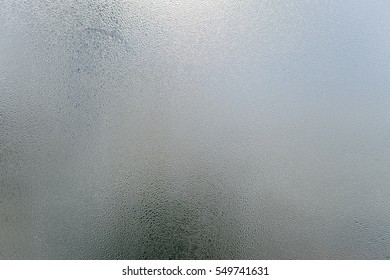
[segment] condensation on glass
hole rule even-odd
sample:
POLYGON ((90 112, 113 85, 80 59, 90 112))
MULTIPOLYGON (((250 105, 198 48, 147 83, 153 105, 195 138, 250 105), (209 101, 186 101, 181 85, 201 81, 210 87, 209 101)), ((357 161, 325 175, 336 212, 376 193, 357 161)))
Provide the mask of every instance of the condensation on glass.
POLYGON ((390 4, 385 1, 167 1, 102 1, 98 0, 74 1, 0 0, 0 259, 355 259, 390 259, 390 4))

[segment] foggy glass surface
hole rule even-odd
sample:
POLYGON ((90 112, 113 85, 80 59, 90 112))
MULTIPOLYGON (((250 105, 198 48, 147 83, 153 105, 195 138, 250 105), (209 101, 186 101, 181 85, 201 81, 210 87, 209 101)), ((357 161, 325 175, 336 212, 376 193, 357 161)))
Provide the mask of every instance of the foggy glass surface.
POLYGON ((78 1, 0 0, 0 259, 390 259, 390 3, 386 1, 200 1, 196 0, 178 1, 78 1))

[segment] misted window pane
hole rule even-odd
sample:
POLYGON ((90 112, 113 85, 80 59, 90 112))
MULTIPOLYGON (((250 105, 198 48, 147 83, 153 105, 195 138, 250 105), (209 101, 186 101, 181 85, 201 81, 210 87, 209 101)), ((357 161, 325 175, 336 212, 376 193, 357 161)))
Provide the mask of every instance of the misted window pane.
POLYGON ((0 259, 345 259, 389 259, 390 252, 390 3, 383 1, 230 1, 226 0, 150 1, 110 1, 96 0, 76 1, 2 0, 0 4, 0 259))

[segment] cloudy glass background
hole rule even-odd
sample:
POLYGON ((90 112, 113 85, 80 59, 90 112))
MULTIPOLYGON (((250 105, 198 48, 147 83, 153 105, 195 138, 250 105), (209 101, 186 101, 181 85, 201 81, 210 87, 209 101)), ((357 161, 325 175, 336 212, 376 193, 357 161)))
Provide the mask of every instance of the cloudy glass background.
POLYGON ((0 259, 390 259, 390 3, 386 1, 313 1, 159 0, 152 1, 50 0, 0 0, 0 259))

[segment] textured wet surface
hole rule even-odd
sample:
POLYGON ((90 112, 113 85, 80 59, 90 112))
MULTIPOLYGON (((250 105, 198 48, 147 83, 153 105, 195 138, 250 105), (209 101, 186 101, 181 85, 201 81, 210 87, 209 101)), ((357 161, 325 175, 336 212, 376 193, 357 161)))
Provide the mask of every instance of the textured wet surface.
POLYGON ((384 1, 198 1, 24 1, 0 0, 0 259, 344 259, 390 259, 390 149, 390 5, 384 1))

